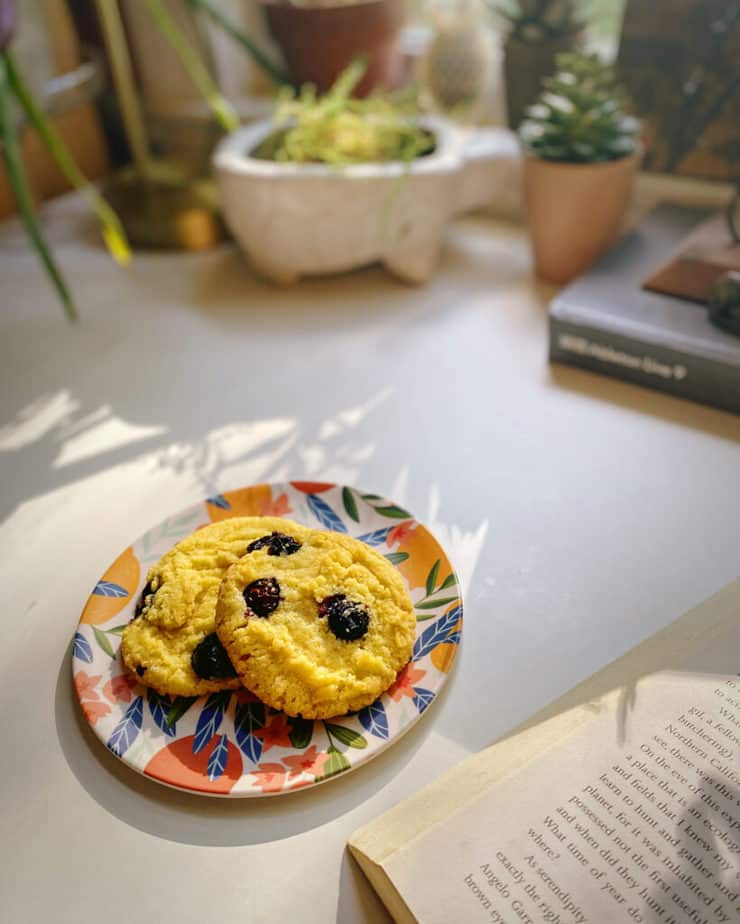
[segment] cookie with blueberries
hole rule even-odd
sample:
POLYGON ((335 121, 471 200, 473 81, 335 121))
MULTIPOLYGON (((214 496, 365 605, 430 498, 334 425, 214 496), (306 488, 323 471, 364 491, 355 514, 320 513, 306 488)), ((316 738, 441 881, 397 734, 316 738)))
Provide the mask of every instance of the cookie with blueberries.
POLYGON ((144 683, 163 695, 197 696, 222 690, 240 688, 240 681, 215 631, 215 612, 220 583, 228 568, 246 556, 255 556, 272 561, 286 559, 298 552, 310 530, 289 520, 267 517, 235 517, 204 527, 178 543, 151 568, 131 621, 123 632, 121 650, 124 665, 144 683))
POLYGON ((412 604, 400 573, 379 553, 356 539, 330 531, 312 531, 298 551, 287 557, 273 557, 265 550, 244 557, 229 568, 221 584, 216 612, 216 631, 242 683, 266 704, 289 715, 317 719, 343 715, 369 705, 390 686, 411 656, 415 633, 415 619, 412 604))

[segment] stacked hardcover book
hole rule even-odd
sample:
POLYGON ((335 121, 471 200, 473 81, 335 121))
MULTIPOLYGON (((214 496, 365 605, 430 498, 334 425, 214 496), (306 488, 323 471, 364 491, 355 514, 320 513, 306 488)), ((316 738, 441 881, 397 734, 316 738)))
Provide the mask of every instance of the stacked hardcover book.
POLYGON ((707 213, 666 203, 657 208, 587 272, 557 295, 550 307, 550 361, 570 364, 740 414, 740 339, 715 327, 709 320, 706 304, 664 293, 671 265, 676 266, 676 274, 691 277, 700 273, 700 263, 680 258, 672 259, 685 240, 707 217, 707 213))

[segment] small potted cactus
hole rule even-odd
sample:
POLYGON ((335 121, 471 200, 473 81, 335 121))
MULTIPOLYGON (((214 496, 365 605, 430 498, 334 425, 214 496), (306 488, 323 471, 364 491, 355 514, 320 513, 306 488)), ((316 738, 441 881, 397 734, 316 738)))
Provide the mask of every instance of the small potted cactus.
POLYGON ((611 245, 619 230, 641 158, 641 147, 637 138, 639 123, 625 112, 625 95, 615 81, 614 72, 595 55, 565 53, 557 57, 557 73, 543 81, 543 91, 536 104, 530 107, 519 132, 526 154, 524 162, 524 189, 537 273, 541 278, 554 282, 567 282, 585 269, 611 245))
POLYGON ((487 0, 497 21, 501 24, 506 34, 504 49, 504 67, 508 121, 510 128, 517 129, 523 118, 526 110, 539 93, 542 79, 553 72, 557 54, 579 47, 585 24, 577 12, 578 0, 487 0))

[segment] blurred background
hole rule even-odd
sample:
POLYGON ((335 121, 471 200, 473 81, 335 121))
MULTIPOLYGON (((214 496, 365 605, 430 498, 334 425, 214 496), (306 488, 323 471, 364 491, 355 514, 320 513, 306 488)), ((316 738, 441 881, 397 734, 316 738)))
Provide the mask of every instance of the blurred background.
MULTIPOLYGON (((507 123, 505 71, 507 42, 509 47, 509 77, 520 84, 517 69, 528 74, 527 86, 538 87, 541 71, 551 69, 554 51, 537 47, 549 44, 533 38, 517 49, 504 19, 494 11, 498 4, 455 0, 409 0, 397 39, 398 58, 392 79, 393 85, 415 86, 423 107, 450 111, 455 117, 483 124, 507 123)), ((17 27, 12 46, 18 63, 85 174, 95 180, 132 159, 122 125, 96 5, 92 0, 25 0, 17 5, 17 27)), ((193 175, 207 170, 210 153, 221 132, 207 103, 161 33, 154 27, 147 6, 139 0, 119 0, 121 12, 150 143, 156 156, 173 156, 193 175)), ((183 0, 163 0, 163 5, 197 49, 225 97, 233 104, 242 122, 264 117, 270 110, 275 89, 268 75, 223 29, 183 0)), ((586 0, 576 5, 581 30, 577 40, 613 60, 617 54, 624 7, 624 0, 586 0)), ((37 202, 68 190, 68 183, 31 128, 24 127, 21 134, 23 161, 37 202)), ((276 62, 284 58, 280 46, 270 34, 262 0, 217 0, 218 8, 276 62)), ((0 165, 0 217, 15 210, 4 169, 0 165)), ((557 16, 560 2, 539 3, 544 15, 557 16)), ((320 34, 312 39, 314 54, 322 56, 320 34)), ((557 47, 570 44, 569 36, 557 47)), ((391 0, 401 8, 403 0, 391 0)))

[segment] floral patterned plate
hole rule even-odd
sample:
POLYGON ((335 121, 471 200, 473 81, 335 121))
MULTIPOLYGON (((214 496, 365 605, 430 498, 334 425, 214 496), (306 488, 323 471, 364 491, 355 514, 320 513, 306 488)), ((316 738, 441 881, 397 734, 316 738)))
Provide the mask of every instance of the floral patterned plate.
POLYGON ((396 504, 349 487, 323 483, 295 482, 252 486, 213 497, 170 518, 143 535, 118 557, 98 582, 84 607, 73 645, 73 677, 83 713, 100 740, 129 767, 165 784, 198 793, 237 797, 278 794, 321 783, 362 764, 389 746, 421 716, 441 689, 455 656, 462 629, 462 603, 459 582, 442 548, 424 526, 396 504), (265 706, 246 690, 221 692, 198 698, 164 697, 146 688, 125 673, 118 653, 121 632, 131 617, 149 569, 169 548, 199 527, 231 516, 281 515, 306 525, 348 533, 379 549, 401 572, 414 602, 418 623, 412 658, 386 693, 360 712, 326 721, 297 720, 265 706))

